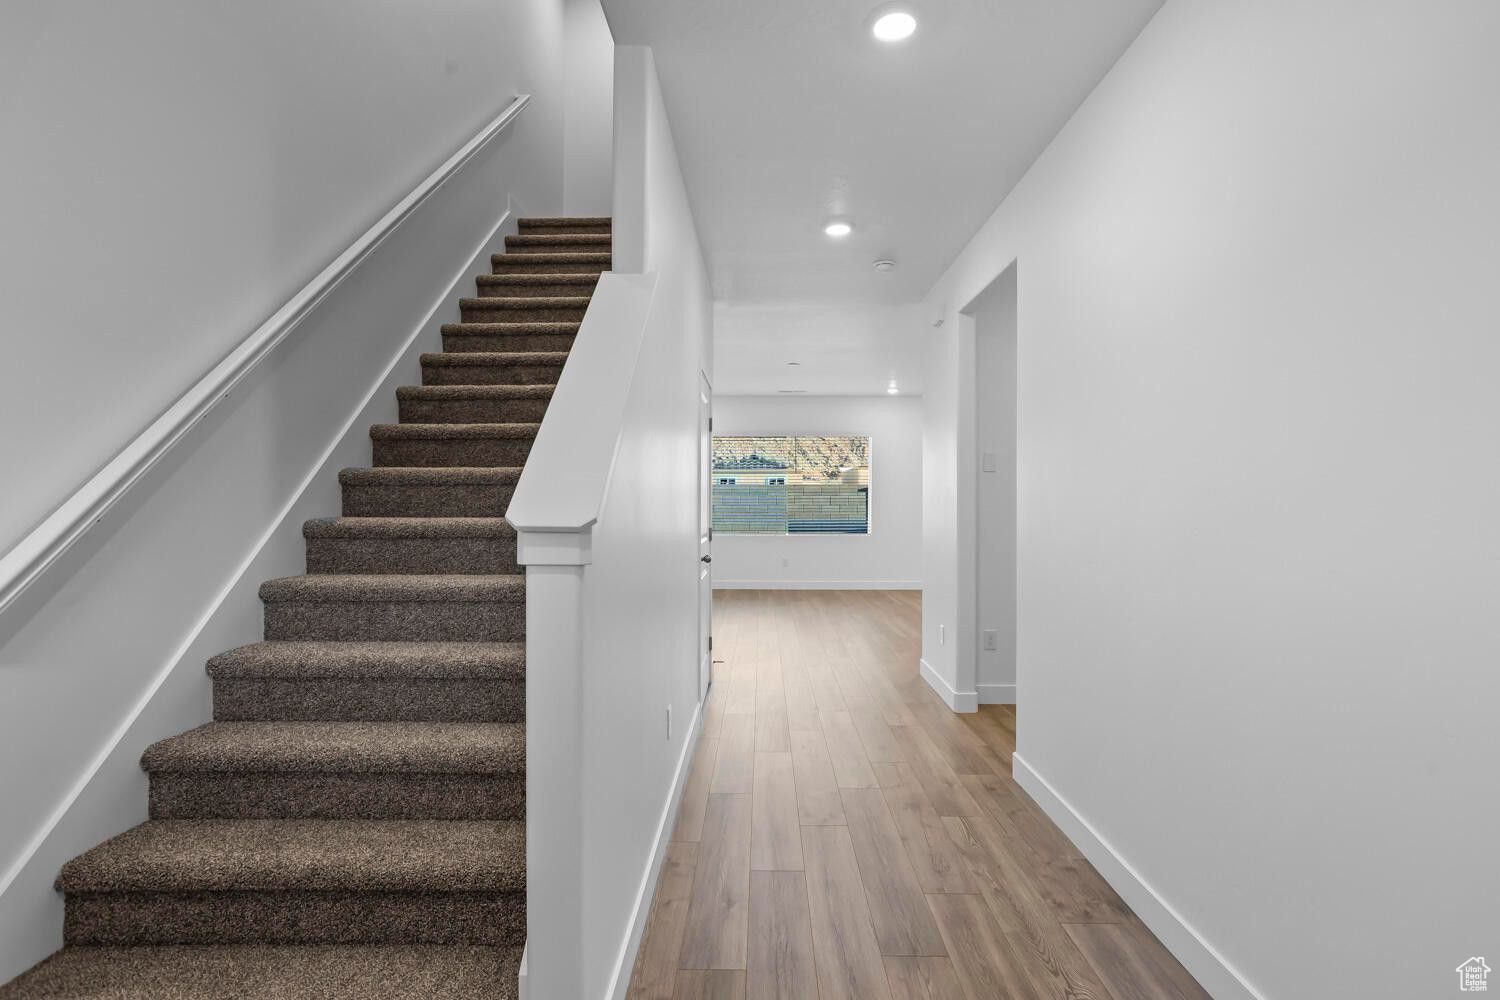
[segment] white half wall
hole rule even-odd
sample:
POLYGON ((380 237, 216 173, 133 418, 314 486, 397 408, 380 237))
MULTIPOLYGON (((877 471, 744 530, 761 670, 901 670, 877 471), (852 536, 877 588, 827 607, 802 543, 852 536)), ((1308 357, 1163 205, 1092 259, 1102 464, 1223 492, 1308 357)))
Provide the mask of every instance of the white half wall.
POLYGON ((4 370, 18 374, 0 394, 0 422, 33 430, 0 437, 0 468, 8 469, 0 511, 0 551, 6 551, 388 209, 521 92, 534 100, 510 137, 516 210, 536 214, 562 208, 563 0, 436 0, 420 4, 332 0, 324 2, 63 4, 40 0, 6 2, 0 45, 0 134, 6 137, 0 200, 0 301, 4 370))
POLYGON ((922 461, 922 400, 907 396, 856 397, 852 396, 808 397, 714 396, 714 431, 716 435, 865 435, 871 437, 870 535, 736 535, 716 533, 713 542, 714 587, 721 588, 793 589, 913 589, 921 587, 922 461))
POLYGON ((1019 751, 1064 829, 1091 831, 1087 846, 1128 897, 1143 886, 1161 905, 1139 911, 1218 1000, 1351 996, 1389 1000, 1456 995, 1454 966, 1496 948, 1494 763, 1500 759, 1500 527, 1499 398, 1494 275, 1500 271, 1500 131, 1493 126, 1500 81, 1500 6, 1485 0, 1210 3, 1170 0, 933 289, 928 306, 947 315, 934 337, 926 392, 927 662, 949 677, 932 625, 957 621, 965 546, 956 512, 974 429, 960 404, 969 370, 958 313, 1015 261, 1019 296, 1019 751))

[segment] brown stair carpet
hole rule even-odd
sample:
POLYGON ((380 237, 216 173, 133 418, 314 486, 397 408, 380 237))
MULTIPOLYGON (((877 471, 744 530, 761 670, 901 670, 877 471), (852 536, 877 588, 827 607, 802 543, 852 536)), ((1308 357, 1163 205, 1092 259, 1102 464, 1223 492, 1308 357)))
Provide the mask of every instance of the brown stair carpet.
POLYGON ((525 578, 516 562, 516 534, 502 518, 600 274, 610 268, 610 219, 527 218, 460 308, 460 322, 443 326, 443 352, 422 355, 423 385, 398 389, 399 423, 371 427, 373 468, 342 470, 343 515, 306 522, 306 574, 263 583, 264 640, 212 658, 213 721, 150 746, 141 762, 149 778, 150 820, 65 864, 56 885, 65 894, 64 949, 1 989, 0 1000, 320 997, 329 1000, 399 997, 513 999, 525 924, 525 578))

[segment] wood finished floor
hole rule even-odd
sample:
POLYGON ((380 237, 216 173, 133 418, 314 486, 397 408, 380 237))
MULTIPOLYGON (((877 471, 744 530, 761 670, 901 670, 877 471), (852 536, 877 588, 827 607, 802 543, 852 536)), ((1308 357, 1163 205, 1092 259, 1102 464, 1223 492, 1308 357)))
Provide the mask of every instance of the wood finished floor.
POLYGON ((1071 1000, 1199 1000, 1208 996, 1010 777, 1017 718, 1012 706, 987 706, 975 715, 953 715, 918 677, 920 593, 912 591, 718 591, 714 599, 715 671, 702 733, 631 984, 629 1000, 973 1000, 1060 998, 1071 1000))

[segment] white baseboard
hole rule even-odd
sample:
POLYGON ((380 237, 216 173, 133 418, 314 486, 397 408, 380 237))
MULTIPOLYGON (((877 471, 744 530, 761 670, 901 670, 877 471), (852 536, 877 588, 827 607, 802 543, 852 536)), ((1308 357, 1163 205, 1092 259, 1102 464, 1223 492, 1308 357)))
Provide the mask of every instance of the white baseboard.
POLYGON ((671 791, 660 818, 649 862, 641 880, 627 932, 621 945, 606 995, 611 1000, 625 1000, 640 944, 649 916, 657 884, 686 784, 691 771, 691 765, 701 731, 702 707, 701 702, 695 710, 676 768, 671 791))
POLYGON ((979 700, 978 691, 960 692, 951 687, 948 683, 925 659, 920 659, 919 664, 920 675, 954 712, 971 713, 977 711, 979 700))
POLYGON ((1015 780, 1070 839, 1163 944, 1216 1000, 1265 1000, 1225 958, 1208 942, 1164 899, 1135 870, 1062 795, 1016 752, 1013 756, 1013 775, 1015 780))
POLYGON ((981 683, 976 685, 978 704, 1016 704, 1016 683, 1005 683, 987 684, 981 683))
POLYGON ((755 580, 736 579, 726 580, 714 579, 713 584, 714 589, 791 590, 919 590, 923 587, 920 581, 906 580, 755 580))

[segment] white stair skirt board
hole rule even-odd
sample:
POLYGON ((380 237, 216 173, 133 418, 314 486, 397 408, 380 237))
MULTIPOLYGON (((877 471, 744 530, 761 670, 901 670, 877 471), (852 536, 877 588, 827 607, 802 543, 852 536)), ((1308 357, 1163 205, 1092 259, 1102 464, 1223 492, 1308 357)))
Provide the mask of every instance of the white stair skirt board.
POLYGON ((788 590, 919 590, 923 588, 920 581, 908 580, 825 580, 803 581, 773 580, 716 580, 712 581, 714 589, 788 590))
POLYGON ((963 692, 957 691, 950 686, 925 659, 919 661, 920 673, 922 677, 953 711, 961 713, 971 713, 977 711, 979 701, 979 693, 975 691, 963 692))
POLYGON ((626 935, 622 943, 606 996, 611 1000, 625 1000, 641 941, 650 913, 666 850, 672 834, 701 731, 702 702, 696 707, 674 774, 671 792, 663 810, 654 841, 650 859, 640 885, 626 935))
POLYGON ((1267 1000, 1147 882, 1135 870, 1054 787, 1023 759, 1020 753, 1013 753, 1013 778, 1066 835, 1162 943, 1216 1000, 1267 1000))
POLYGON ((1016 683, 1001 683, 987 684, 981 683, 976 685, 977 689, 977 699, 979 704, 1016 704, 1016 683))

